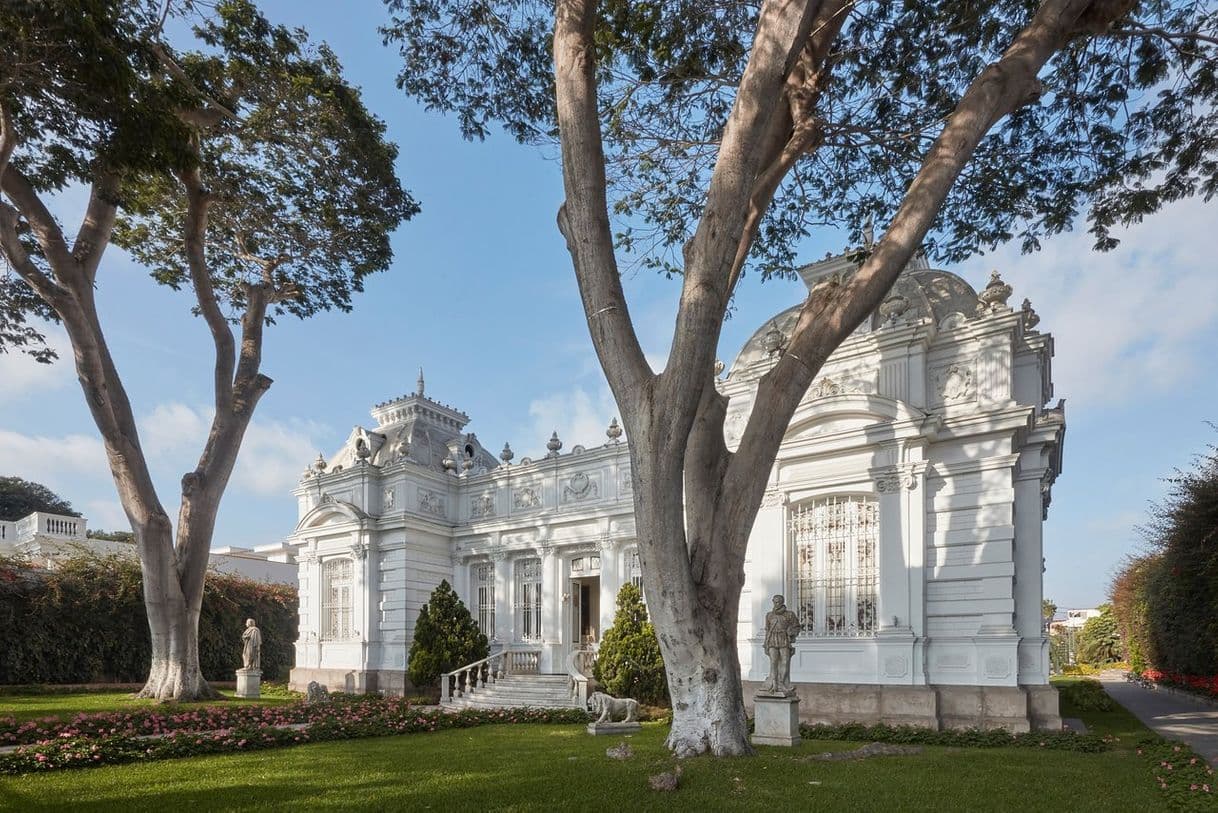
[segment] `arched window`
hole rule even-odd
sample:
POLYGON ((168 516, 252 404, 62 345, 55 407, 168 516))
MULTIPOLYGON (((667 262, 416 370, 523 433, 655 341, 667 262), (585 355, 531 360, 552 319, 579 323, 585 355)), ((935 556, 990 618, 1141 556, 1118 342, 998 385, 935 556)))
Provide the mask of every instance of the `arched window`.
POLYGON ((795 595, 794 608, 799 615, 804 636, 857 637, 874 635, 877 627, 877 585, 878 509, 875 499, 867 496, 832 496, 802 503, 793 509, 788 527, 792 545, 795 595))
POLYGON ((322 640, 339 641, 353 637, 352 621, 353 617, 353 561, 349 558, 338 558, 323 562, 322 584, 322 615, 321 636, 322 640))
POLYGON ((495 568, 491 562, 477 563, 473 567, 477 619, 480 630, 490 638, 495 636, 495 568))
POLYGON ((515 607, 516 627, 521 641, 537 641, 541 639, 541 618, 542 600, 541 595, 542 583, 541 560, 536 558, 520 559, 515 563, 515 607))

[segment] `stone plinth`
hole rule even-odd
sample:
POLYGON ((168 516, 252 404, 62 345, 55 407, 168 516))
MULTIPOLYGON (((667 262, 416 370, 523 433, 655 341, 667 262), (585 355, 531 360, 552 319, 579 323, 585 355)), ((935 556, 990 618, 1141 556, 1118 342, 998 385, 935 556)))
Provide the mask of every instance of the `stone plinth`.
POLYGON ((627 735, 637 733, 642 730, 639 722, 597 722, 595 721, 588 724, 587 731, 590 735, 596 736, 605 735, 627 735))
POLYGON ((752 743, 758 745, 793 746, 800 744, 799 725, 799 698, 795 696, 785 697, 776 697, 759 694, 754 697, 754 733, 751 739, 752 743))
POLYGON ((236 671, 236 696, 240 698, 260 698, 260 687, 261 671, 257 669, 240 669, 236 671))

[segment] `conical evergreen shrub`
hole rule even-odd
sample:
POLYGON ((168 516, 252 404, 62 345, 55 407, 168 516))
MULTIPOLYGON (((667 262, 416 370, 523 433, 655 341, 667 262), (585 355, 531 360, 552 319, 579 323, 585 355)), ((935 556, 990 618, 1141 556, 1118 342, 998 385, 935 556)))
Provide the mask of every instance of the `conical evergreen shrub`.
POLYGON ((415 627, 414 637, 409 654, 407 673, 411 683, 420 688, 435 685, 442 674, 486 657, 489 653, 488 639, 479 629, 469 611, 445 579, 436 588, 420 611, 415 627))
POLYGON ((650 705, 668 705, 669 697, 664 664, 655 630, 648 618, 641 591, 632 582, 622 585, 617 597, 617 609, 612 627, 604 633, 593 672, 601 690, 616 697, 628 697, 650 705))

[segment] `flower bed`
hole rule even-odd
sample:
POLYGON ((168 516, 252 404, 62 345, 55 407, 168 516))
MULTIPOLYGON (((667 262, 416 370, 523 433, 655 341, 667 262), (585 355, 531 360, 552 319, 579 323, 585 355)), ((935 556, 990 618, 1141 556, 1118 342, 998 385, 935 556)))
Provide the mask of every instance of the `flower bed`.
POLYGON ((313 742, 404 734, 503 723, 585 723, 589 716, 581 709, 466 709, 454 714, 416 710, 405 700, 372 696, 340 697, 332 702, 265 709, 210 707, 176 715, 118 714, 84 715, 59 727, 58 732, 0 757, 0 774, 16 774, 57 769, 221 753, 232 753, 313 742), (201 727, 218 721, 225 722, 211 729, 201 727), (284 727, 307 724, 307 729, 284 727), (283 714, 254 714, 263 711, 283 714))
POLYGON ((1116 740, 1112 737, 1078 733, 1067 731, 1013 733, 1000 729, 935 730, 910 726, 844 724, 840 725, 800 725, 801 736, 808 739, 917 744, 954 747, 1025 747, 1093 753, 1108 751, 1116 740))
POLYGON ((1213 700, 1218 700, 1218 675, 1210 676, 1187 675, 1179 673, 1171 673, 1153 669, 1146 669, 1141 672, 1141 677, 1157 685, 1183 690, 1213 700))
POLYGON ((1139 741, 1136 753, 1144 759, 1157 785, 1167 798, 1167 803, 1173 810, 1192 811, 1213 811, 1218 804, 1215 796, 1218 792, 1213 769, 1204 758, 1192 751, 1188 746, 1154 737, 1139 741))

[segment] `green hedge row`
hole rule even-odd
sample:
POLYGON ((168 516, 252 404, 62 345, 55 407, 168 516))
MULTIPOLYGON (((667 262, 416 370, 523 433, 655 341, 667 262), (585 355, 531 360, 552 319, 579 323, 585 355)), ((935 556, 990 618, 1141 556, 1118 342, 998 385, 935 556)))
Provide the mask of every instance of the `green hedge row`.
POLYGON ((1167 498, 1153 508, 1145 530, 1150 552, 1128 561, 1111 585, 1111 599, 1132 670, 1140 672, 1151 669, 1196 676, 1218 676, 1218 450, 1212 449, 1198 459, 1195 468, 1169 479, 1170 489, 1167 498))
MULTIPOLYGON (((128 557, 82 555, 71 558, 52 571, 38 569, 19 561, 0 558, 0 684, 138 682, 145 680, 150 662, 150 638, 143 602, 139 563, 128 557)), ((293 662, 298 620, 296 587, 266 584, 230 574, 208 573, 199 626, 201 667, 207 680, 232 680, 241 662, 241 636, 245 618, 255 618, 263 634, 262 667, 264 680, 284 680, 293 662)))

